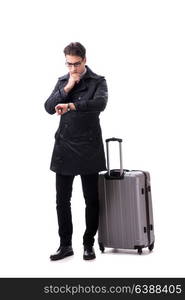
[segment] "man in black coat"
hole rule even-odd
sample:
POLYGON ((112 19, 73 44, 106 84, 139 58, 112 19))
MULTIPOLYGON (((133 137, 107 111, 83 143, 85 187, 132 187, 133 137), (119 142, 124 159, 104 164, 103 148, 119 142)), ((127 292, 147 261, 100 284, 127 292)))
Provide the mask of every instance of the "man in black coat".
POLYGON ((55 142, 51 162, 50 169, 56 173, 56 205, 58 220, 60 242, 60 246, 56 253, 50 256, 50 260, 55 260, 62 259, 73 254, 72 243, 72 236, 73 228, 71 212, 71 206, 72 186, 75 175, 80 175, 82 183, 83 193, 85 199, 86 209, 85 213, 86 221, 86 229, 83 238, 84 251, 83 256, 84 260, 95 259, 94 244, 94 237, 98 228, 99 210, 98 187, 98 172, 106 170, 105 156, 99 119, 100 112, 104 110, 106 106, 108 97, 107 86, 105 78, 94 73, 86 64, 86 50, 81 43, 72 43, 65 47, 64 52, 69 73, 59 78, 57 83, 52 93, 45 103, 45 108, 48 113, 52 114, 57 113, 60 117, 60 121, 58 129, 55 134, 55 142))

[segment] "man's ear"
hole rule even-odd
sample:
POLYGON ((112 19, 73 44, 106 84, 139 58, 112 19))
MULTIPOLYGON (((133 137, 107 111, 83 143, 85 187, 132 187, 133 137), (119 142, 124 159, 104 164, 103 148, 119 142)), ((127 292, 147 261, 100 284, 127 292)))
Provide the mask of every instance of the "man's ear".
POLYGON ((86 56, 84 59, 84 63, 86 63, 86 56))

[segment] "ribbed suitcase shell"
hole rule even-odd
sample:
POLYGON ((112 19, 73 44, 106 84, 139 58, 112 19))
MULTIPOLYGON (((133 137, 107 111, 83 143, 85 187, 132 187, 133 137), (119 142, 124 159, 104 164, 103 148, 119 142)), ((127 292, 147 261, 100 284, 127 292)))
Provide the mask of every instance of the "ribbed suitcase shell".
POLYGON ((150 176, 149 172, 137 171, 128 171, 124 170, 124 179, 107 179, 104 174, 99 174, 99 189, 100 211, 98 236, 98 240, 100 248, 103 252, 105 247, 125 249, 137 249, 140 254, 142 253, 142 248, 147 247, 152 250, 154 246, 154 233, 153 214, 151 193, 150 180, 150 176))

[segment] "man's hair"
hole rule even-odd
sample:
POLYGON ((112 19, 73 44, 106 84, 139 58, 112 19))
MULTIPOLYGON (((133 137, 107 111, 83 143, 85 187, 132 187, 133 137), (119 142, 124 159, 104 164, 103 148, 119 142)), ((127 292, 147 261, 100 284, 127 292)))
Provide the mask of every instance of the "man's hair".
POLYGON ((83 59, 84 59, 86 54, 86 50, 84 46, 78 42, 73 42, 71 43, 64 48, 64 52, 65 56, 67 55, 78 56, 82 58, 83 59))

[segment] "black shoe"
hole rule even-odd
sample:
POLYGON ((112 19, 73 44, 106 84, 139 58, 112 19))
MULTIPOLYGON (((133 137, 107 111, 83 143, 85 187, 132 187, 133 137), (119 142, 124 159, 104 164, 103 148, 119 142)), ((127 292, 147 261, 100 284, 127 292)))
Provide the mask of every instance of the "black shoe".
POLYGON ((96 258, 94 250, 95 249, 91 246, 84 246, 84 251, 83 258, 84 260, 88 260, 95 259, 96 258))
POLYGON ((56 253, 50 256, 50 260, 54 261, 59 260, 72 255, 74 254, 73 250, 71 246, 63 246, 59 247, 59 248, 56 253))

